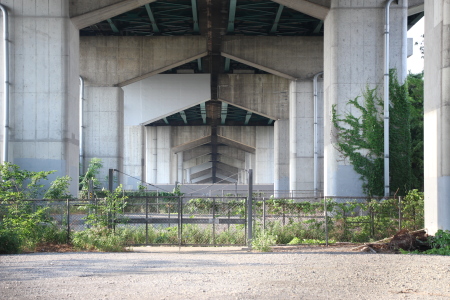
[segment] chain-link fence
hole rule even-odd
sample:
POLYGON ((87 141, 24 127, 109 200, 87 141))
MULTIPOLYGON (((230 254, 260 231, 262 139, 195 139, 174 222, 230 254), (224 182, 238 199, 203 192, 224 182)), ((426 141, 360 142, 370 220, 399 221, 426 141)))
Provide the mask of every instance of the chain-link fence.
MULTIPOLYGON (((365 242, 390 236, 402 228, 414 230, 423 228, 423 199, 396 198, 382 199, 349 197, 319 198, 310 197, 282 198, 276 199, 256 193, 253 196, 253 238, 257 238, 263 232, 276 236, 277 244, 300 243, 324 243, 328 241, 347 242, 365 242)), ((202 197, 163 195, 159 196, 128 196, 127 203, 121 210, 117 210, 109 218, 114 229, 130 236, 130 243, 137 245, 246 245, 247 223, 247 198, 230 196, 218 197, 202 197)), ((88 229, 92 224, 91 220, 103 210, 99 209, 103 203, 102 199, 88 200, 71 199, 69 200, 31 200, 25 201, 33 211, 44 207, 49 220, 67 233, 88 229)), ((14 204, 0 204, 0 218, 7 212, 6 206, 14 204)))

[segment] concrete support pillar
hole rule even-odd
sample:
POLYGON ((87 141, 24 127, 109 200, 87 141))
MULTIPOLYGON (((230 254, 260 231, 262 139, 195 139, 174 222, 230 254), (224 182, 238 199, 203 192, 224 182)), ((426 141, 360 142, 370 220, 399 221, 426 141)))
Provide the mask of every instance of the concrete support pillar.
POLYGON ((123 184, 125 189, 137 189, 138 185, 142 183, 142 181, 146 181, 145 174, 145 127, 141 125, 136 126, 124 126, 124 168, 123 172, 132 176, 133 177, 125 177, 123 184))
POLYGON ((277 120, 274 124, 274 197, 283 197, 288 196, 289 192, 289 125, 289 120, 277 120))
MULTIPOLYGON (((18 165, 22 168, 33 171, 41 171, 56 170, 57 172, 48 177, 51 181, 57 176, 69 175, 72 179, 70 191, 73 195, 77 195, 79 167, 78 155, 79 151, 78 143, 79 131, 78 125, 79 45, 79 35, 78 30, 72 23, 69 17, 69 0, 60 0, 42 1, 37 4, 33 1, 10 1, 1 1, 9 12, 10 86, 10 133, 8 137, 9 143, 9 161, 18 165)), ((3 73, 0 73, 0 81, 4 82, 3 73)), ((3 58, 0 65, 3 70, 3 58)), ((3 94, 3 84, 0 90, 3 94)), ((1 137, 2 143, 5 137, 1 137)))
POLYGON ((183 177, 183 152, 180 152, 176 154, 177 162, 177 180, 179 184, 182 184, 184 182, 183 177))
POLYGON ((157 134, 157 160, 156 164, 157 174, 157 178, 156 183, 167 184, 175 182, 175 179, 171 180, 171 172, 173 175, 173 170, 172 166, 175 165, 176 169, 176 164, 171 163, 174 161, 173 156, 177 157, 172 153, 171 148, 171 126, 160 126, 156 128, 157 134))
POLYGON ((260 126, 256 126, 256 149, 255 153, 256 163, 253 173, 254 175, 254 181, 259 184, 272 183, 274 176, 273 169, 274 171, 274 131, 272 127, 260 126))
POLYGON ((314 157, 314 149, 313 145, 314 137, 314 121, 313 114, 314 110, 313 103, 313 84, 311 79, 307 81, 291 81, 290 85, 289 104, 290 108, 289 125, 289 180, 290 178, 289 186, 294 197, 304 196, 306 193, 313 194, 314 157))
MULTIPOLYGON (((347 101, 362 94, 366 86, 372 87, 378 87, 381 95, 383 87, 385 4, 386 0, 373 0, 369 1, 332 1, 330 10, 325 20, 324 47, 324 79, 325 109, 324 113, 325 127, 324 135, 325 195, 330 196, 362 196, 362 183, 359 179, 359 175, 353 170, 353 166, 345 159, 343 159, 335 148, 334 129, 331 122, 331 109, 335 104, 338 113, 344 115, 348 110, 347 101)), ((401 79, 407 75, 406 66, 407 42, 406 32, 407 12, 408 0, 399 0, 399 4, 392 3, 390 11, 390 67, 397 69, 398 74, 401 79)))
POLYGON ((145 142, 146 148, 145 153, 146 167, 146 171, 145 169, 146 174, 147 182, 154 184, 157 183, 157 163, 158 159, 157 154, 157 127, 150 127, 146 126, 145 129, 145 135, 146 133, 145 142))
POLYGON ((191 183, 191 178, 190 180, 191 174, 191 170, 192 169, 188 168, 184 170, 186 171, 185 183, 191 183))
POLYGON ((424 133, 425 194, 425 226, 430 234, 434 234, 438 229, 450 230, 450 108, 448 104, 450 100, 450 0, 425 0, 425 7, 426 16, 425 21, 425 68, 424 133))
MULTIPOLYGON (((108 174, 108 169, 117 169, 123 172, 123 155, 124 135, 123 112, 123 89, 115 87, 86 87, 85 96, 86 94, 86 102, 84 106, 85 134, 85 160, 84 164, 87 165, 92 158, 97 158, 101 159, 103 163, 103 167, 100 173, 100 178, 107 187, 107 182, 105 178, 108 174)), ((119 184, 122 183, 122 175, 119 175, 119 184)))
POLYGON ((255 170, 255 154, 249 153, 247 153, 249 152, 245 153, 245 169, 242 176, 243 176, 243 184, 248 184, 248 172, 246 172, 250 169, 255 170))

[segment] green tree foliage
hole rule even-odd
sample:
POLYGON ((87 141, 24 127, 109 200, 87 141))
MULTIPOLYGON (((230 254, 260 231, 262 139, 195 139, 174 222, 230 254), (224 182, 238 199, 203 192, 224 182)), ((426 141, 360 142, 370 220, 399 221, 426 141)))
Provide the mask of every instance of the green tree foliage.
POLYGON ((410 109, 411 113, 411 135, 412 151, 411 155, 412 165, 412 185, 420 191, 423 191, 424 187, 424 136, 423 132, 424 128, 424 123, 423 119, 424 113, 423 103, 424 93, 424 87, 423 72, 418 74, 409 74, 407 78, 409 99, 411 105, 410 109))
MULTIPOLYGON (((363 183, 362 187, 365 194, 371 196, 384 194, 384 163, 383 102, 377 92, 377 88, 371 89, 367 87, 363 95, 364 100, 361 104, 361 97, 349 100, 348 105, 352 107, 351 111, 358 111, 358 115, 349 113, 344 116, 338 115, 335 105, 332 109, 332 121, 336 131, 336 147, 341 154, 350 161, 363 183)), ((391 70, 389 91, 391 104, 390 109, 390 182, 391 192, 404 196, 412 186, 411 155, 411 132, 410 124, 411 106, 407 88, 407 84, 399 85, 395 70, 391 70)))
POLYGON ((101 159, 97 158, 93 158, 90 162, 87 170, 85 174, 81 176, 80 177, 80 198, 85 199, 89 197, 88 193, 89 189, 89 182, 92 180, 94 188, 100 185, 100 182, 98 178, 98 174, 100 173, 100 170, 103 166, 101 159))
POLYGON ((42 180, 46 180, 48 176, 56 171, 44 171, 36 172, 24 170, 21 170, 19 166, 8 162, 6 162, 0 166, 0 200, 10 200, 33 199, 41 197, 43 192, 44 185, 39 182, 42 180))
POLYGON ((52 183, 49 188, 44 195, 44 199, 70 199, 74 197, 69 193, 70 180, 71 182, 71 177, 70 177, 66 175, 66 176, 56 178, 52 183))

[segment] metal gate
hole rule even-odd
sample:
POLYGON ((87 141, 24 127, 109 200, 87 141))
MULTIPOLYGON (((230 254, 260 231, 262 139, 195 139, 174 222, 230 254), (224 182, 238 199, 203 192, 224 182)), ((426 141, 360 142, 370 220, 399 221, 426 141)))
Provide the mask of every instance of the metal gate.
POLYGON ((210 246, 241 245, 245 245, 247 240, 246 229, 247 197, 203 197, 205 198, 182 196, 175 197, 171 196, 135 197, 127 199, 127 208, 124 215, 126 224, 136 227, 145 227, 145 245, 187 245, 210 246))

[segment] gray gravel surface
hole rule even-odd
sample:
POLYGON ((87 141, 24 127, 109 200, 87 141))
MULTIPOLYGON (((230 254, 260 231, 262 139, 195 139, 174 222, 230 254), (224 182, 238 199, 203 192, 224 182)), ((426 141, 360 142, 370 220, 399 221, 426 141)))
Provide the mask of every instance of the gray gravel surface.
POLYGON ((142 247, 126 253, 40 253, 0 256, 0 299, 450 299, 450 256, 372 254, 351 252, 349 247, 328 249, 311 247, 295 248, 288 252, 256 253, 239 248, 161 248, 142 247))

